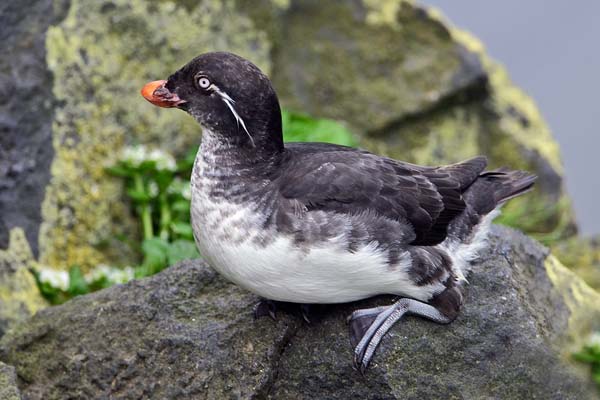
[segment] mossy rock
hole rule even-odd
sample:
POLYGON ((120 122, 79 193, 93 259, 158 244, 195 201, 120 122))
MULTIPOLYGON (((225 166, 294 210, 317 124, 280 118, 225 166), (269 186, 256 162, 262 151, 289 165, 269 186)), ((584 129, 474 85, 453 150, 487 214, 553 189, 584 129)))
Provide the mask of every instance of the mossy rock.
POLYGON ((0 400, 21 400, 22 398, 18 389, 16 379, 16 374, 13 367, 11 367, 1 362, 0 363, 0 400))
POLYGON ((352 367, 352 351, 346 318, 354 309, 390 303, 394 298, 381 297, 356 303, 314 308, 310 324, 304 323, 297 307, 295 315, 280 311, 277 320, 252 318, 252 308, 259 298, 229 283, 202 261, 184 261, 152 277, 112 287, 38 312, 28 323, 17 326, 0 340, 0 360, 15 366, 20 390, 27 399, 100 398, 215 399, 227 398, 282 399, 324 398, 329 399, 466 399, 483 398, 506 399, 596 399, 597 393, 586 365, 576 364, 571 357, 592 331, 600 329, 600 296, 564 267, 538 243, 511 229, 494 227, 489 246, 474 265, 460 316, 450 325, 439 325, 413 316, 402 319, 383 340, 371 367, 363 377, 352 367))
POLYGON ((7 250, 0 250, 0 337, 14 325, 27 319, 37 311, 47 306, 36 285, 34 277, 29 270, 35 262, 22 228, 14 228, 10 233, 9 246, 7 250))
POLYGON ((556 244, 553 249, 553 251, 563 264, 580 276, 589 285, 600 292, 600 236, 586 238, 574 237, 556 244))

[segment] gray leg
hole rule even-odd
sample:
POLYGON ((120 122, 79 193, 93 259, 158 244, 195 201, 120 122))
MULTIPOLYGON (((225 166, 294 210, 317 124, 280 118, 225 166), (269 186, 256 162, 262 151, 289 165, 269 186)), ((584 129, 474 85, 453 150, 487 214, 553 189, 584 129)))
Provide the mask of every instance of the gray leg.
POLYGON ((412 314, 427 318, 435 322, 446 324, 452 321, 434 307, 428 304, 420 302, 414 299, 402 298, 390 306, 384 307, 378 307, 355 311, 349 318, 351 333, 351 340, 355 346, 354 358, 354 364, 356 368, 364 374, 377 348, 383 337, 396 322, 406 313, 412 314), (360 336, 360 341, 355 345, 355 344, 360 336))

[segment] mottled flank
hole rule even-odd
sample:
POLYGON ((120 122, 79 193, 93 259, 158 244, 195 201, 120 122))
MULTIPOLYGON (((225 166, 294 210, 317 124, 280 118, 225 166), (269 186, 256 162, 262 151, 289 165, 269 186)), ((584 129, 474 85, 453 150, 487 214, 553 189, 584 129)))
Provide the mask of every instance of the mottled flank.
POLYGON ((191 7, 173 1, 150 2, 139 0, 90 1, 73 0, 66 18, 47 32, 48 64, 54 75, 53 92, 62 105, 57 109, 53 129, 53 142, 56 155, 52 165, 52 179, 47 189, 42 212, 44 221, 40 235, 40 262, 58 268, 66 268, 77 263, 84 269, 102 262, 122 265, 133 261, 133 251, 124 242, 117 240, 116 236, 135 237, 137 227, 123 198, 121 182, 107 175, 102 169, 114 163, 123 145, 130 143, 150 144, 180 154, 199 143, 200 131, 192 120, 177 112, 165 113, 154 109, 139 96, 139 89, 147 80, 164 79, 184 61, 208 50, 225 49, 250 57, 266 71, 270 70, 268 38, 254 27, 252 21, 238 13, 231 2, 209 1, 191 7))
POLYGON ((35 264, 29 245, 21 228, 13 228, 10 232, 9 247, 5 250, 0 250, 0 337, 14 324, 25 320, 39 310, 47 306, 38 289, 33 276, 29 270, 35 264))
POLYGON ((224 281, 203 262, 183 262, 156 276, 107 289, 40 312, 27 324, 22 325, 0 340, 0 360, 15 367, 22 395, 29 399, 104 398, 217 399, 223 398, 292 399, 318 398, 333 399, 535 399, 597 400, 597 392, 586 368, 575 366, 567 355, 571 348, 594 329, 600 329, 600 296, 551 258, 539 244, 512 230, 497 227, 492 230, 491 244, 469 278, 463 311, 452 324, 443 326, 410 316, 395 326, 384 340, 371 368, 363 379, 352 367, 346 318, 354 309, 390 303, 389 297, 316 309, 310 325, 303 323, 300 316, 279 313, 277 321, 252 319, 252 308, 258 298, 224 281), (586 296, 584 301, 574 301, 574 294, 586 296), (584 315, 589 324, 580 324, 584 315))

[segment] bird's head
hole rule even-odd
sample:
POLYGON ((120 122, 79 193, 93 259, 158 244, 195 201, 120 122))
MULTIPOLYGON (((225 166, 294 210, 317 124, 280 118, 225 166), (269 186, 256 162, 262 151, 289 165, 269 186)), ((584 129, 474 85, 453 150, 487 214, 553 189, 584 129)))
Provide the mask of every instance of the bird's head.
POLYGON ((147 84, 141 90, 143 97, 156 106, 182 109, 194 117, 203 128, 220 140, 228 144, 260 152, 280 151, 283 147, 281 128, 281 114, 278 99, 269 79, 255 65, 241 57, 227 52, 212 52, 198 56, 165 80, 154 81, 147 84))

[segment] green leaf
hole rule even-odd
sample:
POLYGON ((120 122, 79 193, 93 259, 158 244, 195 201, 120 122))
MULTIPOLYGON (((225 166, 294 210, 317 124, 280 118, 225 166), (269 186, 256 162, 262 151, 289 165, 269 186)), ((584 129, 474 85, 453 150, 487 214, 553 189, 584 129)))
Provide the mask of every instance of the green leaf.
POLYGON ((593 354, 585 351, 583 351, 573 354, 573 357, 578 361, 588 363, 593 363, 598 360, 597 359, 593 354))
POLYGON ((141 172, 149 173, 152 172, 156 172, 157 168, 156 167, 156 162, 153 160, 143 160, 136 169, 141 172))
POLYGON ((304 114, 284 110, 282 113, 282 118, 284 141, 288 142, 292 141, 301 142, 324 142, 344 145, 349 146, 355 146, 356 142, 351 132, 339 122, 329 119, 316 119, 304 114))
POLYGON ((134 189, 130 189, 126 191, 128 192, 127 193, 130 198, 136 202, 144 203, 149 201, 152 199, 151 198, 150 194, 145 191, 138 190, 134 189))
POLYGON ((171 229, 174 234, 185 239, 192 240, 194 239, 193 234, 193 230, 190 224, 186 222, 172 222, 170 226, 171 229))
POLYGON ((151 275, 160 271, 168 265, 167 258, 167 254, 169 247, 169 243, 163 239, 157 238, 143 240, 142 247, 142 251, 144 258, 142 265, 144 270, 145 276, 151 275))
POLYGON ((194 259, 200 257, 194 242, 189 240, 177 240, 170 244, 167 254, 168 260, 168 264, 172 265, 180 261, 190 259, 194 259))
POLYGON ((194 164, 197 151, 197 147, 190 149, 183 158, 180 158, 177 163, 177 170, 185 175, 186 178, 189 178, 194 164))
POLYGON ((67 291, 70 294, 74 296, 79 295, 86 294, 90 292, 87 282, 86 282, 79 266, 72 266, 69 270, 69 285, 67 291))
POLYGON ((156 182, 159 189, 159 192, 164 192, 174 179, 174 175, 171 171, 165 170, 160 170, 162 171, 158 171, 151 176, 152 179, 156 182))
POLYGON ((129 177, 133 176, 134 172, 135 171, 121 164, 117 164, 117 165, 110 167, 109 167, 105 169, 107 173, 114 176, 121 177, 129 177))
POLYGON ((189 214, 190 210, 190 202, 187 200, 177 200, 172 203, 171 208, 173 211, 178 212, 185 213, 189 214))
POLYGON ((91 292, 92 292, 112 286, 114 283, 110 281, 109 280, 106 276, 102 276, 97 279, 94 280, 88 284, 91 292))

